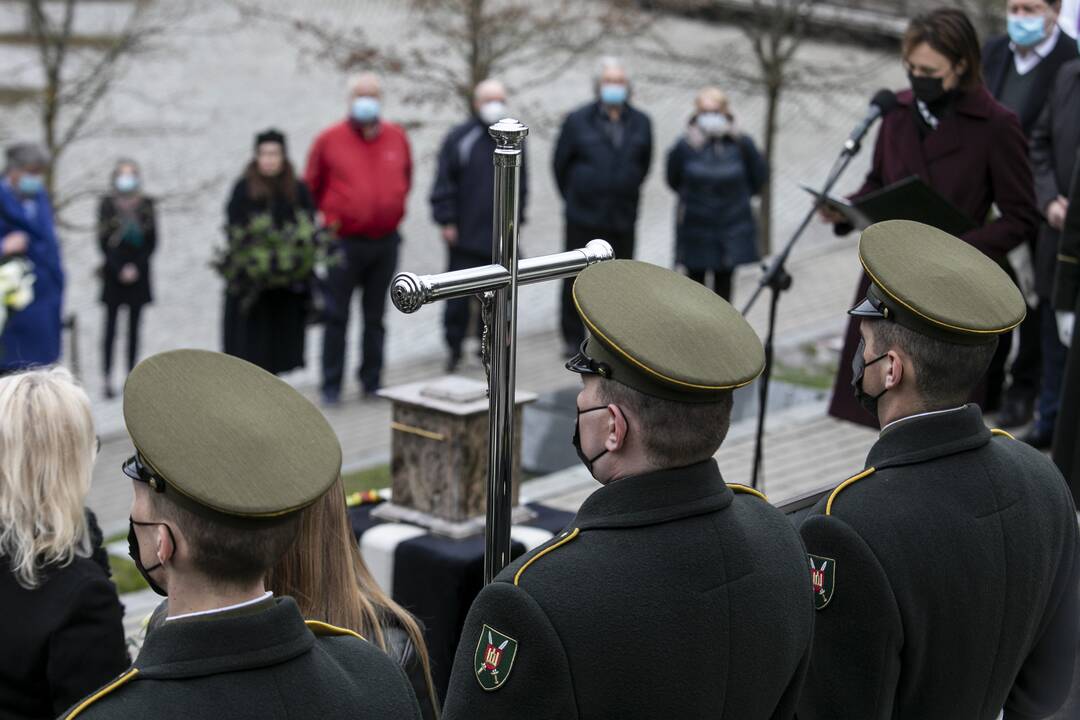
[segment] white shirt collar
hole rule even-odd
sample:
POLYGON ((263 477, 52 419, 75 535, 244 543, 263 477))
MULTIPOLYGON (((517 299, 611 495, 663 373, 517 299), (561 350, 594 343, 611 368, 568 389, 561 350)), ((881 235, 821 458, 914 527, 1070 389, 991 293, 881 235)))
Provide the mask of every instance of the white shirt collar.
POLYGON ((1018 48, 1015 43, 1010 42, 1009 46, 1013 54, 1015 68, 1019 75, 1026 75, 1037 67, 1040 62, 1052 52, 1061 34, 1060 27, 1055 23, 1049 36, 1032 48, 1030 52, 1022 56, 1017 52, 1018 48))
POLYGON ((905 417, 894 420, 884 426, 881 430, 882 434, 889 428, 898 423, 912 419, 948 413, 955 412, 963 409, 967 405, 944 410, 932 411, 910 415, 905 417))
POLYGON ((165 618, 166 622, 175 620, 221 613, 245 607, 259 603, 269 598, 274 594, 270 591, 265 591, 263 595, 243 602, 219 608, 182 614, 165 618))

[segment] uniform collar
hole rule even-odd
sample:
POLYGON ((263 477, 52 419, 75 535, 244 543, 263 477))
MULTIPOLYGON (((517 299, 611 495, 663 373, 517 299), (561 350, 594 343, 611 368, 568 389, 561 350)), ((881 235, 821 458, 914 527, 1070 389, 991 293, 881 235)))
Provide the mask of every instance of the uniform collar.
POLYGON ((720 510, 731 504, 734 495, 724 482, 715 460, 711 459, 685 467, 659 471, 639 476, 620 479, 598 489, 584 501, 572 525, 583 530, 590 528, 646 526, 720 510))
POLYGON ((305 624, 296 604, 289 596, 267 600, 255 606, 263 609, 249 614, 227 613, 165 623, 150 631, 134 665, 139 671, 139 678, 176 679, 208 676, 222 673, 267 666, 287 661, 309 651, 314 645, 315 637, 305 624))
POLYGON ((910 417, 889 426, 871 449, 866 461, 867 467, 881 468, 920 463, 974 449, 986 445, 992 437, 991 432, 986 428, 981 411, 977 405, 970 404, 949 412, 928 414, 910 417))

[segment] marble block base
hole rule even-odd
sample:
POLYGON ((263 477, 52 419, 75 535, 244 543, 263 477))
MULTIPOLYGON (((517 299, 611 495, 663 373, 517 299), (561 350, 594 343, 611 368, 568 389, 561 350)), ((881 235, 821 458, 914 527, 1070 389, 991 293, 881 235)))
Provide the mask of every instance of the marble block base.
MULTIPOLYGON (((403 511, 415 511, 415 519, 408 519, 439 534, 458 538, 463 531, 469 536, 482 529, 486 508, 488 461, 488 403, 485 383, 456 375, 384 389, 379 394, 393 401, 392 412, 391 474, 393 505, 403 511)), ((516 396, 514 415, 514 449, 511 504, 517 505, 521 474, 522 406, 536 399, 536 395, 519 391, 516 396)), ((400 514, 391 519, 405 520, 400 514)))

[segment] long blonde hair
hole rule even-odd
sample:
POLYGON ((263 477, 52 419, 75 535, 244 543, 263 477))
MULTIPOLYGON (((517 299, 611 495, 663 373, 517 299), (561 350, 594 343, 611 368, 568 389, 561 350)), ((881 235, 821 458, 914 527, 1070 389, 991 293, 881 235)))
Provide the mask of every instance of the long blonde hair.
POLYGON ((339 478, 321 498, 302 512, 297 537, 290 549, 268 573, 266 587, 278 595, 290 595, 296 600, 303 617, 354 630, 386 652, 387 648, 383 627, 383 622, 394 622, 402 627, 410 639, 421 662, 430 699, 434 710, 438 711, 426 642, 416 620, 379 587, 364 562, 347 516, 343 481, 339 478))
POLYGON ((55 367, 14 374, 0 379, 0 555, 5 556, 19 584, 28 589, 39 586, 45 568, 65 566, 77 556, 89 556, 91 549, 84 504, 89 489, 96 452, 96 439, 89 398, 67 369, 55 367))

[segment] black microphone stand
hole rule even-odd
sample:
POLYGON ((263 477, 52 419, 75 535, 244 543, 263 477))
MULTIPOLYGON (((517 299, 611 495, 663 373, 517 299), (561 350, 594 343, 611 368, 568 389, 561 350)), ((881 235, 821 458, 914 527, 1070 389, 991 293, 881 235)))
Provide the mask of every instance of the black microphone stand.
POLYGON ((785 267, 793 248, 823 204, 826 197, 862 146, 860 140, 849 139, 830 171, 823 189, 816 199, 812 207, 786 245, 767 267, 754 293, 743 309, 742 314, 746 317, 763 291, 767 288, 771 291, 767 330, 764 342, 765 366, 759 381, 759 403, 751 482, 751 487, 758 488, 763 455, 763 442, 769 387, 773 368, 775 329, 779 301, 782 293, 790 289, 792 280, 785 267))

